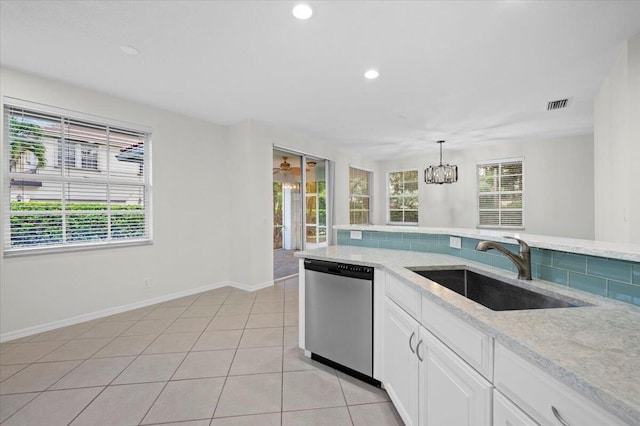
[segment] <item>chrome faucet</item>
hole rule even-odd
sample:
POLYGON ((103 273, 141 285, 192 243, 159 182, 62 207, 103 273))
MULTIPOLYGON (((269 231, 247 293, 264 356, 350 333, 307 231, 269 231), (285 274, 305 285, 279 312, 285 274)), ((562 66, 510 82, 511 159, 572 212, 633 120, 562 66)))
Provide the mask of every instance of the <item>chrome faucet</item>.
POLYGON ((476 246, 476 250, 482 251, 486 251, 490 249, 495 249, 506 255, 515 265, 518 271, 518 279, 531 280, 531 266, 530 249, 526 242, 517 238, 505 236, 505 238, 509 238, 518 241, 519 245, 519 255, 514 254, 499 243, 488 241, 480 241, 476 246))

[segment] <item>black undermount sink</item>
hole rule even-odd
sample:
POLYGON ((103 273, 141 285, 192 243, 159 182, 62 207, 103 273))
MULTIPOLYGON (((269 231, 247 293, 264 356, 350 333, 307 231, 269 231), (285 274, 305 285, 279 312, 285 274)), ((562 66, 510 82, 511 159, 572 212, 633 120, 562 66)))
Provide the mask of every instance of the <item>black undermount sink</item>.
POLYGON ((543 294, 465 269, 433 270, 421 270, 417 268, 407 268, 424 277, 488 308, 495 311, 521 310, 536 309, 561 308, 584 306, 589 305, 574 299, 570 302, 543 294))

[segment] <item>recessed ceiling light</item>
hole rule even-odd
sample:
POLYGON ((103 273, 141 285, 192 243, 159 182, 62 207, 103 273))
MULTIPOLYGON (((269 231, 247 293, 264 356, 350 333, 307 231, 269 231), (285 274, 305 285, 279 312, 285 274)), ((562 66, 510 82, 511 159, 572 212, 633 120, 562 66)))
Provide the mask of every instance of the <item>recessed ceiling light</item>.
POLYGON ((371 70, 367 70, 364 75, 366 79, 375 79, 379 77, 379 73, 378 71, 374 69, 369 69, 371 70))
POLYGON ((292 11, 293 15, 297 18, 303 20, 309 19, 312 15, 313 11, 309 5, 305 3, 300 3, 295 6, 292 11))
POLYGON ((119 47, 124 53, 134 56, 139 54, 139 50, 134 47, 130 45, 123 45, 119 47))

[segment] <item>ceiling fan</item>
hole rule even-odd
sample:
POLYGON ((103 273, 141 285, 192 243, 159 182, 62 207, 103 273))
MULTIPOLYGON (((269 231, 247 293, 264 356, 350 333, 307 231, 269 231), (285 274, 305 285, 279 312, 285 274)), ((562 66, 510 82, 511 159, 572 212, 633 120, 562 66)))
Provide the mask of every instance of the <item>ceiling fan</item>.
POLYGON ((290 163, 287 162, 288 157, 287 156, 283 156, 283 161, 284 162, 280 163, 280 167, 273 168, 273 174, 275 175, 280 173, 285 174, 291 173, 292 174, 298 176, 300 175, 300 167, 291 167, 290 163))

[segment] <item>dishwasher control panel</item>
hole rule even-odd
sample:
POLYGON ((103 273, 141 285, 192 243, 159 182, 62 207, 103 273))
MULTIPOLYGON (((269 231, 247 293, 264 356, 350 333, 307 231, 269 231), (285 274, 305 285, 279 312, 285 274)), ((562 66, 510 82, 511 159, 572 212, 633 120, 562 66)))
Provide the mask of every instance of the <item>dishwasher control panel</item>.
POLYGON ((347 264, 343 264, 339 263, 338 265, 337 263, 337 268, 343 270, 353 272, 369 273, 373 272, 371 267, 355 265, 347 264))
POLYGON ((374 268, 370 266, 357 265, 324 261, 312 259, 305 259, 304 262, 305 269, 309 271, 313 271, 361 279, 372 280, 373 276, 374 268))

